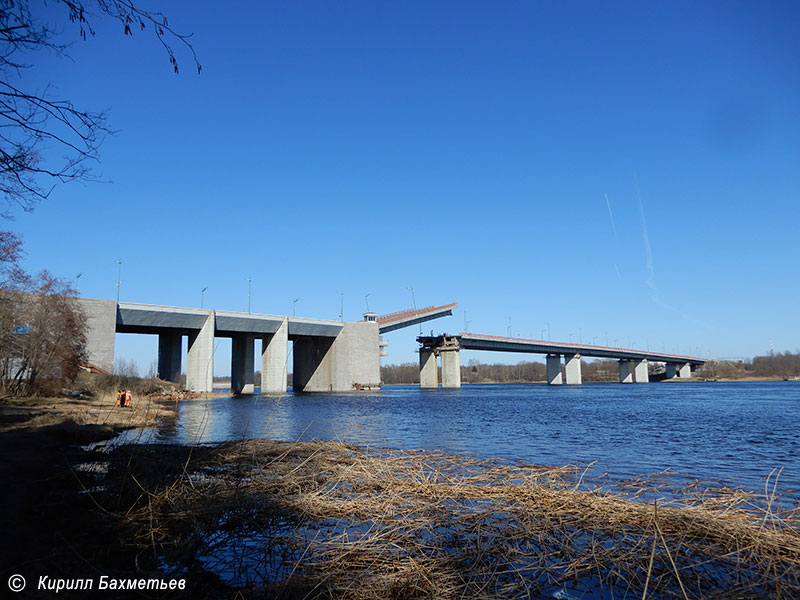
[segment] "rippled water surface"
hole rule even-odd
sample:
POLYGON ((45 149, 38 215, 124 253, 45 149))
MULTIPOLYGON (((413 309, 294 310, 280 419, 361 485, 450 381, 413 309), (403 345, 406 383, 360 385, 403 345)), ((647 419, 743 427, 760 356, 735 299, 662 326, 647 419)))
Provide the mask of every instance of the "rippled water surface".
POLYGON ((780 489, 796 498, 800 489, 800 382, 768 382, 764 383, 668 383, 643 385, 589 384, 578 386, 548 386, 543 384, 467 385, 458 390, 421 390, 416 386, 391 386, 373 394, 261 396, 182 401, 177 420, 140 436, 129 434, 130 440, 188 443, 197 443, 256 437, 280 440, 337 440, 361 445, 450 450, 552 465, 592 463, 614 477, 627 477, 671 469, 695 478, 716 480, 763 491, 765 478, 774 468, 782 468, 780 489))

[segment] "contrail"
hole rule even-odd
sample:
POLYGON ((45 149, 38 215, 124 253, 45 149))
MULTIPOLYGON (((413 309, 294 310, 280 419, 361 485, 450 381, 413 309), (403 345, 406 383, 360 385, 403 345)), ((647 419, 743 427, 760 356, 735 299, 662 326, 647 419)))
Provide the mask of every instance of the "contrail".
POLYGON ((709 325, 689 315, 677 308, 672 306, 661 299, 659 290, 655 282, 655 273, 652 249, 650 242, 646 219, 638 181, 638 177, 635 176, 636 193, 642 222, 642 233, 645 250, 646 265, 648 270, 648 278, 645 282, 652 291, 651 299, 656 305, 674 312, 683 318, 693 323, 706 329, 711 329, 709 325))
POLYGON ((609 199, 608 198, 607 194, 608 193, 604 194, 606 202, 609 215, 612 228, 615 238, 617 237, 617 233, 613 216, 612 210, 609 199))
MULTIPOLYGON (((607 193, 604 193, 604 195, 609 215, 611 225, 615 240, 617 240, 617 233, 614 220, 613 213, 607 193)), ((615 262, 614 267, 619 280, 623 279, 617 264, 615 262)))
POLYGON ((649 235, 638 181, 636 177, 636 192, 640 213, 642 224, 642 233, 645 250, 646 265, 648 270, 648 277, 646 281, 647 285, 652 289, 656 296, 660 293, 655 283, 655 276, 653 258, 649 235))

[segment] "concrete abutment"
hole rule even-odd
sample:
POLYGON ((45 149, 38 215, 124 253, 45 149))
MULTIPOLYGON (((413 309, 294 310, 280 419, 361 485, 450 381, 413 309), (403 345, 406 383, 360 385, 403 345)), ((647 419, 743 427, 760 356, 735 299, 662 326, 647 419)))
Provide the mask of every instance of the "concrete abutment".
POLYGON ((294 341, 293 356, 294 360, 293 389, 300 392, 346 392, 380 388, 380 366, 378 325, 375 321, 346 322, 336 338, 328 338, 308 336, 300 337, 294 341))

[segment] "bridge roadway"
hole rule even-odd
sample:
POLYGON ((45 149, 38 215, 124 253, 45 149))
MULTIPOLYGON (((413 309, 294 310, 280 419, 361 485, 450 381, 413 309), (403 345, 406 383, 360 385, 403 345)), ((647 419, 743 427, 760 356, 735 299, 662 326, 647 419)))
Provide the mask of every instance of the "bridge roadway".
POLYGON ((451 316, 453 310, 458 306, 457 302, 444 305, 419 309, 414 308, 383 315, 377 317, 377 321, 379 325, 379 332, 382 334, 396 330, 405 327, 411 326, 434 319, 446 316, 451 316))
POLYGON ((436 355, 441 356, 443 388, 460 388, 460 350, 474 350, 547 354, 547 380, 550 385, 561 384, 565 375, 567 384, 578 384, 582 382, 580 366, 580 357, 610 358, 619 360, 619 378, 621 383, 649 383, 648 361, 662 362, 666 364, 667 377, 691 378, 691 367, 705 364, 705 359, 695 357, 633 349, 527 339, 469 333, 463 333, 456 335, 420 336, 416 339, 421 344, 420 355, 420 375, 421 387, 438 388, 436 361, 436 355), (565 373, 561 371, 561 356, 565 360, 565 373))

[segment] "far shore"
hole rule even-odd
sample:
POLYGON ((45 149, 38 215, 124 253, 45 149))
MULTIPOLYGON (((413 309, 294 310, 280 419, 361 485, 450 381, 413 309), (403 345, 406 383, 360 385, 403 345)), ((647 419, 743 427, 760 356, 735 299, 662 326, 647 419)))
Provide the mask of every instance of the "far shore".
MULTIPOLYGON (((698 377, 686 378, 677 378, 666 379, 659 381, 652 381, 649 383, 682 383, 735 382, 770 382, 785 381, 786 379, 782 377, 771 376, 773 377, 747 377, 732 379, 734 378, 702 378, 698 377)), ((541 384, 546 384, 546 380, 533 380, 529 381, 508 381, 504 382, 496 381, 490 381, 470 382, 462 381, 462 385, 487 385, 510 384, 524 383, 541 384)), ((382 384, 382 387, 419 385, 419 381, 415 382, 407 382, 386 384, 382 384)), ((604 381, 596 380, 588 380, 584 379, 582 383, 620 383, 616 380, 608 380, 604 381)))

